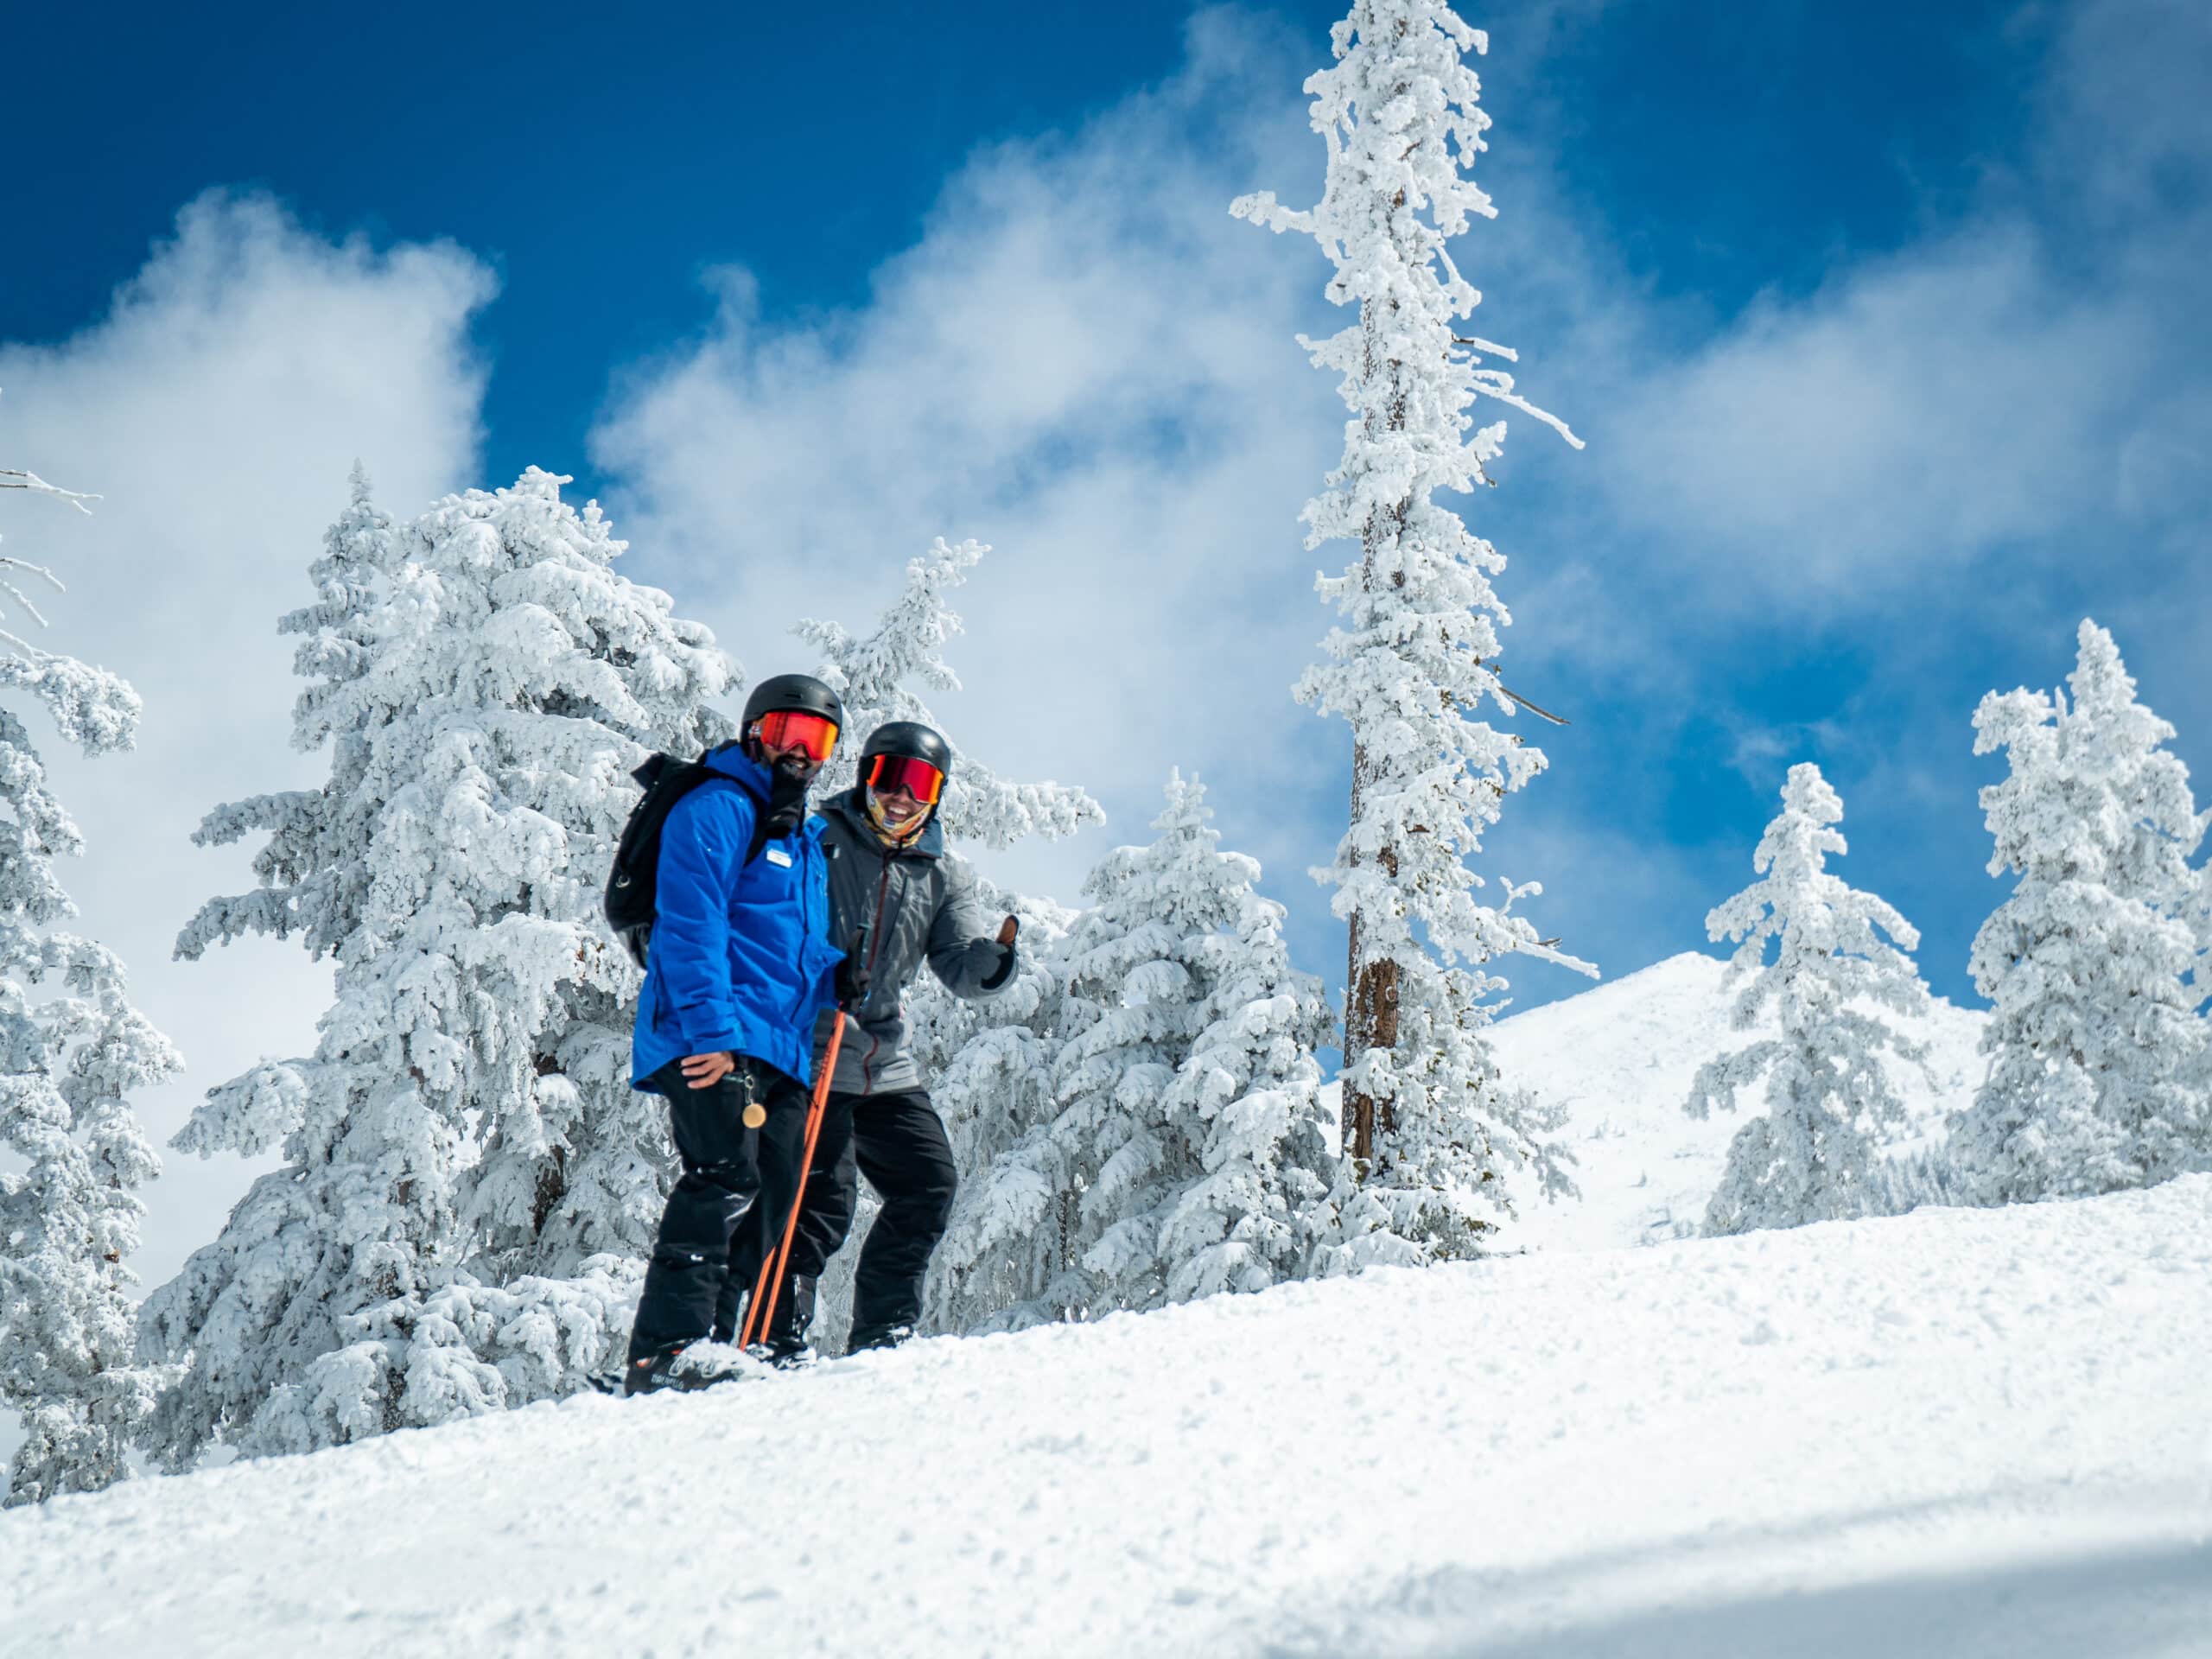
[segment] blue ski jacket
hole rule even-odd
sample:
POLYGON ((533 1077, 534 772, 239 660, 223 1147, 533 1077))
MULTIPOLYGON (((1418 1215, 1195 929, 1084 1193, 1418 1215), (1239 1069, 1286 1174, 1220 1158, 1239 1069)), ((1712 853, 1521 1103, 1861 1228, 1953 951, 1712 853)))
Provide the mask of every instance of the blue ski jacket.
POLYGON ((833 969, 844 953, 830 943, 827 857, 821 843, 822 820, 812 817, 793 834, 766 842, 759 858, 745 861, 760 812, 765 811, 772 776, 733 743, 709 752, 704 763, 716 773, 676 802, 662 830, 657 872, 656 910, 633 1036, 632 1084, 635 1088, 673 1058, 722 1051, 752 1057, 806 1084, 812 1081, 812 1033, 818 1015, 835 1003, 833 969))

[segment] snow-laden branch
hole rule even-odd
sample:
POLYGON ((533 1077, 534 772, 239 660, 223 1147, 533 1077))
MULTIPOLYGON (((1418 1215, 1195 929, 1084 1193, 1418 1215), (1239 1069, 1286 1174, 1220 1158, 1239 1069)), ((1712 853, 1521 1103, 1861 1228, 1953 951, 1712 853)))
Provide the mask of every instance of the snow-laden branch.
POLYGON ((100 494, 72 491, 50 484, 35 474, 26 470, 0 468, 0 488, 22 489, 31 493, 55 496, 90 516, 90 509, 86 503, 103 499, 100 494))

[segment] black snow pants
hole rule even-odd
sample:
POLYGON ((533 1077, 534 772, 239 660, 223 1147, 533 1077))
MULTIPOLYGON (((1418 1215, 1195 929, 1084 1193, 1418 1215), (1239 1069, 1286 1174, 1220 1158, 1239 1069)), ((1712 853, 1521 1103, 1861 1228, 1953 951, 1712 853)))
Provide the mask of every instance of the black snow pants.
MULTIPOLYGON (((925 1091, 915 1090, 867 1096, 834 1093, 829 1097, 802 1204, 782 1303, 789 1305, 791 1278, 817 1276, 849 1234, 858 1207, 858 1178, 863 1174, 884 1202, 862 1248, 856 1272, 850 1347, 869 1346, 918 1321, 928 1263, 950 1221, 958 1178, 945 1130, 925 1091)), ((737 1246, 721 1324, 732 1322, 736 1294, 749 1290, 760 1262, 766 1229, 747 1228, 737 1246)))
POLYGON ((632 1361, 673 1344, 702 1338, 712 1333, 735 1254, 743 1255, 744 1240, 771 1217, 779 1230, 797 1189, 809 1094, 794 1078, 742 1055, 737 1068, 709 1089, 692 1089, 674 1060, 647 1078, 647 1087, 666 1097, 682 1170, 668 1199, 645 1280, 629 1351, 632 1361), (743 1127, 743 1108, 753 1098, 767 1110, 766 1121, 756 1130, 743 1127))

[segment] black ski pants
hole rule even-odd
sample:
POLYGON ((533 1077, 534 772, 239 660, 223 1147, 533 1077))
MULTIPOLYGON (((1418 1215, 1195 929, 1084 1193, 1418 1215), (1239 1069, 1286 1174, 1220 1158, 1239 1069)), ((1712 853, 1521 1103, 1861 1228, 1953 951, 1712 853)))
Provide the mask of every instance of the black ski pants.
MULTIPOLYGON (((925 1091, 913 1090, 865 1096, 834 1093, 829 1097, 798 1217, 789 1276, 817 1276, 849 1236, 858 1207, 858 1179, 863 1173, 883 1202, 863 1245, 856 1272, 852 1328, 852 1345, 862 1346, 918 1322, 928 1263, 949 1223, 958 1179, 944 1126, 925 1091)), ((738 1292, 749 1289, 760 1262, 761 1231, 749 1227, 739 1247, 727 1294, 732 1309, 738 1292)))
POLYGON ((771 1218, 780 1229, 798 1186, 809 1094, 796 1080, 758 1061, 740 1055, 737 1068, 709 1089, 692 1089, 674 1060, 647 1078, 647 1087, 666 1097, 682 1172, 669 1197, 645 1276, 629 1350, 632 1361, 671 1344, 707 1338, 712 1332, 732 1265, 733 1247, 771 1218), (767 1116, 758 1129, 745 1128, 741 1119, 747 1101, 758 1099, 767 1116))

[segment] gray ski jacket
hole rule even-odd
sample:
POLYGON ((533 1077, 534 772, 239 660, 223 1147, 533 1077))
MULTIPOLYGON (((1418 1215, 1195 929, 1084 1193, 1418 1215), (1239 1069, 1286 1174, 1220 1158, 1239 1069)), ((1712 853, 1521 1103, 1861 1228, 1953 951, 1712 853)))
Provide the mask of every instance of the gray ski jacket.
MULTIPOLYGON (((831 1089, 839 1094, 874 1095, 923 1089, 919 1067, 906 1052, 903 995, 925 962, 953 995, 970 1000, 988 999, 1011 987, 1020 973, 1017 949, 996 944, 996 918, 985 917, 971 868, 946 849, 942 829, 934 817, 912 847, 888 849, 873 830, 856 788, 833 797, 823 808, 822 846, 830 853, 830 944, 848 950, 859 928, 868 928, 863 959, 870 965, 868 996, 847 1027, 831 1089)), ((824 1014, 816 1029, 817 1065, 827 1048, 835 1012, 824 1014)))

